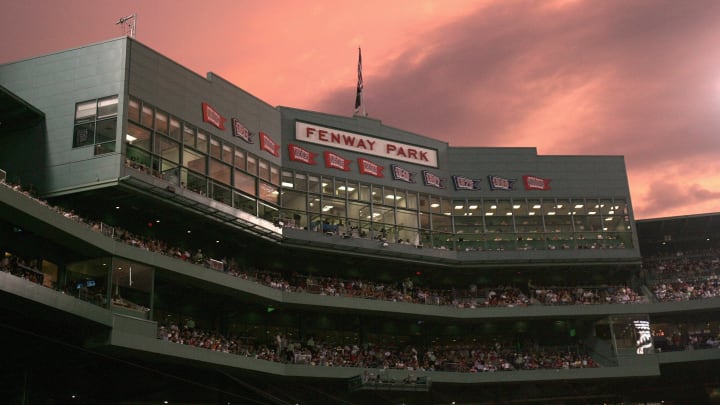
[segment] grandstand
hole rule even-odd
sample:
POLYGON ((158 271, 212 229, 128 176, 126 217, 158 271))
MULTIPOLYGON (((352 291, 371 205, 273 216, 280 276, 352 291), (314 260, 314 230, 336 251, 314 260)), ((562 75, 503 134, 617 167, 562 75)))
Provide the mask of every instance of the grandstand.
POLYGON ((720 363, 718 214, 635 221, 622 156, 538 156, 533 148, 459 148, 364 117, 345 117, 270 105, 212 73, 203 78, 131 38, 120 38, 0 66, 0 252, 0 324, 3 353, 0 396, 18 404, 496 404, 527 403, 574 404, 718 403, 720 382, 714 371, 720 363))

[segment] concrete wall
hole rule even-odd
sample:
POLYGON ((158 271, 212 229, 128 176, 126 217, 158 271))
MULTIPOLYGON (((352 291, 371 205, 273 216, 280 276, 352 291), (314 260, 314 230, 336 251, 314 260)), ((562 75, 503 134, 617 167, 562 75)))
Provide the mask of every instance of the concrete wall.
MULTIPOLYGON (((118 177, 120 160, 118 152, 95 156, 93 146, 73 148, 73 128, 76 103, 118 94, 122 106, 124 93, 126 38, 119 38, 0 66, 0 83, 45 114, 47 127, 47 136, 42 144, 33 145, 17 144, 17 148, 44 148, 46 161, 35 168, 45 180, 39 187, 41 193, 61 193, 76 189, 97 187, 118 177)), ((118 140, 121 130, 119 125, 117 132, 118 140)), ((119 152, 119 143, 115 147, 119 152)))

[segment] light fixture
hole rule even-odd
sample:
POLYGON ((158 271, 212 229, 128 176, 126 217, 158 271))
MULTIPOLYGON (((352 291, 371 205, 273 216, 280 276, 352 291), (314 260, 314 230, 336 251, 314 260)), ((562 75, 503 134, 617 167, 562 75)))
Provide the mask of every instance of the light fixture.
POLYGON ((294 188, 294 184, 289 182, 284 182, 284 180, 281 184, 282 187, 289 188, 294 188))
POLYGON ((542 206, 538 204, 534 204, 536 205, 533 205, 533 209, 540 209, 541 207, 542 206))
POLYGON ((485 215, 488 216, 492 216, 495 214, 492 212, 486 212, 485 215))
POLYGON ((464 205, 457 205, 453 208, 457 210, 464 208, 464 205))
POLYGON ((474 210, 478 208, 478 205, 471 205, 468 207, 470 210, 474 210))
POLYGON ((322 207, 322 212, 326 212, 334 208, 335 207, 331 205, 327 205, 322 207))
POLYGON ((497 206, 493 204, 493 205, 490 206, 491 209, 496 209, 497 207, 497 206))
POLYGON ((511 216, 514 214, 512 212, 508 211, 507 213, 506 211, 506 216, 511 216))
POLYGON ((126 141, 130 143, 131 143, 138 139, 137 138, 129 134, 126 134, 126 141))
POLYGON ((550 212, 549 211, 547 215, 553 215, 557 214, 553 211, 550 212))
POLYGON ((430 206, 433 208, 437 208, 441 205, 438 203, 432 203, 430 206))
POLYGON ((595 215, 598 213, 595 211, 589 211, 588 214, 591 215, 595 215))
POLYGON ((513 204, 513 209, 519 209, 521 206, 519 204, 515 204, 514 206, 513 204))
POLYGON ((582 204, 576 204, 574 208, 577 209, 583 208, 584 205, 582 204))

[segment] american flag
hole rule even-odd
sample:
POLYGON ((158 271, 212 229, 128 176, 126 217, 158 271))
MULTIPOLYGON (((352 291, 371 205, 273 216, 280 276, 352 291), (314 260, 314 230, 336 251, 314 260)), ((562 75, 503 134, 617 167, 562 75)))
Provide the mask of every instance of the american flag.
POLYGON ((363 88, 362 67, 362 63, 361 48, 359 48, 358 67, 358 72, 357 91, 355 103, 355 115, 367 116, 363 103, 362 94, 363 88))

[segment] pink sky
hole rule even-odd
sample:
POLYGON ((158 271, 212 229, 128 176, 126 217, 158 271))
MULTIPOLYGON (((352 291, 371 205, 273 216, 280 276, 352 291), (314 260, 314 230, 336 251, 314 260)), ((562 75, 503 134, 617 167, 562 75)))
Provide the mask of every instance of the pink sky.
POLYGON ((369 116, 389 125, 448 142, 452 146, 535 146, 541 155, 625 155, 636 219, 720 212, 720 0, 603 0, 515 1, 331 0, 309 1, 291 0, 253 1, 127 0, 114 2, 91 0, 24 0, 5 3, 0 18, 0 64, 121 36, 123 31, 115 22, 121 17, 137 12, 137 40, 200 74, 212 71, 269 103, 348 116, 353 114, 358 46, 363 50, 364 99, 369 116))

